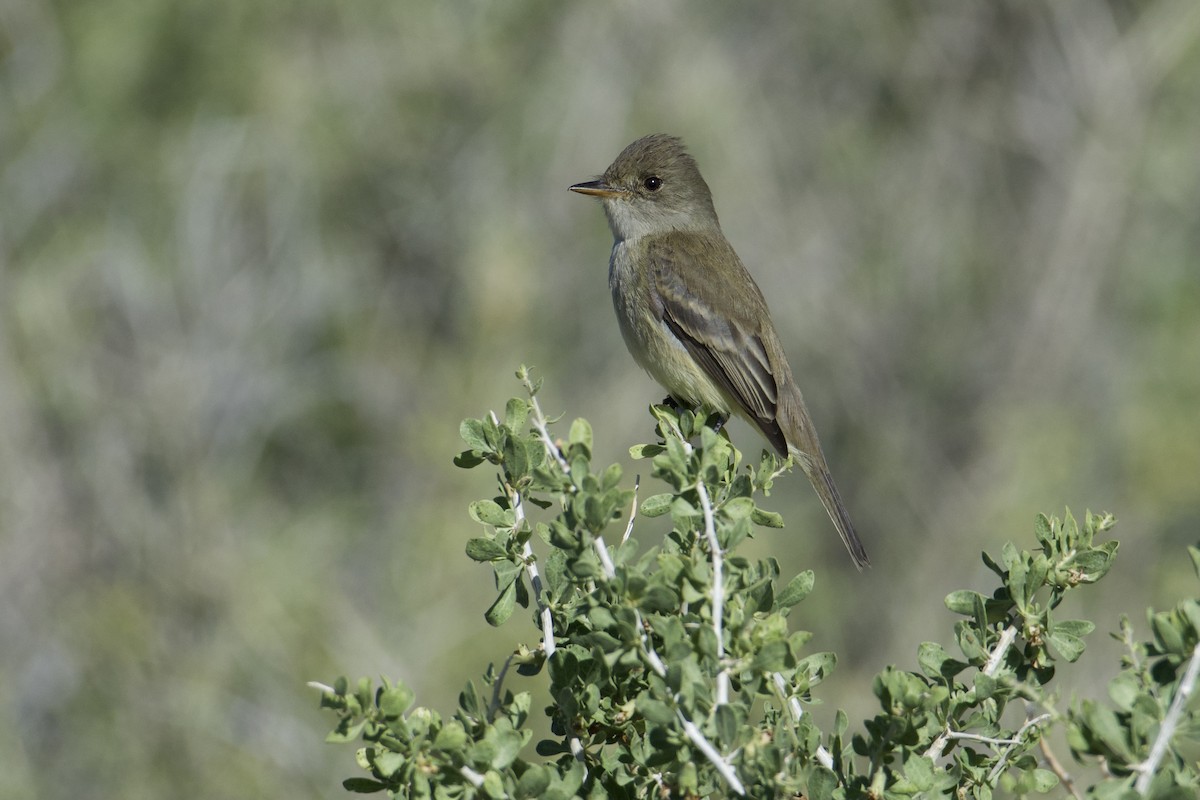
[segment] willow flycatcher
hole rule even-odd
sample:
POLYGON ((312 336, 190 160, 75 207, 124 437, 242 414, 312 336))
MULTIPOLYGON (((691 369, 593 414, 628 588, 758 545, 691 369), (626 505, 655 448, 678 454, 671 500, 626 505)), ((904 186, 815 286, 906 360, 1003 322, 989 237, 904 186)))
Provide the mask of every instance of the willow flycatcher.
POLYGON ((623 338, 635 360, 681 404, 725 416, 736 412, 757 426, 780 455, 791 454, 805 471, 859 570, 870 563, 831 477, 814 427, 779 340, 762 293, 721 231, 709 188, 680 138, 657 133, 630 143, 598 179, 569 187, 572 191, 600 198, 615 240, 609 263, 609 283, 623 338))

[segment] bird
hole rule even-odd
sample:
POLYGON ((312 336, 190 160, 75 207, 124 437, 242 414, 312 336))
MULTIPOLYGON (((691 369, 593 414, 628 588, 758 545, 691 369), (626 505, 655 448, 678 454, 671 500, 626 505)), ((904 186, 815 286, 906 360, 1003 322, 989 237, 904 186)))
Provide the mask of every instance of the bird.
POLYGON ((871 563, 831 475, 814 426, 773 322, 764 295, 722 232, 709 187, 680 138, 662 133, 645 136, 628 145, 598 178, 569 186, 570 191, 601 200, 614 241, 609 262, 609 284, 622 336, 633 358, 679 405, 717 414, 724 420, 735 412, 757 427, 780 456, 792 456, 806 474, 859 571, 871 563))

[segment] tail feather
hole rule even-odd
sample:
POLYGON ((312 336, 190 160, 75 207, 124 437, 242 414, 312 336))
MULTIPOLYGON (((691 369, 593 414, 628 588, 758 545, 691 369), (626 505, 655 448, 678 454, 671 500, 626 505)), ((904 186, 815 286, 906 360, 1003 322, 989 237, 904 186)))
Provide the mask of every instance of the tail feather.
POLYGON ((828 470, 815 465, 813 470, 806 472, 856 566, 860 570, 871 565, 864 547, 856 532, 838 491, 828 470))
POLYGON ((809 479, 836 528, 856 566, 860 571, 871 564, 864 547, 856 532, 827 466, 814 428, 799 390, 794 383, 790 383, 781 397, 777 417, 777 424, 786 437, 787 451, 795 457, 809 479))

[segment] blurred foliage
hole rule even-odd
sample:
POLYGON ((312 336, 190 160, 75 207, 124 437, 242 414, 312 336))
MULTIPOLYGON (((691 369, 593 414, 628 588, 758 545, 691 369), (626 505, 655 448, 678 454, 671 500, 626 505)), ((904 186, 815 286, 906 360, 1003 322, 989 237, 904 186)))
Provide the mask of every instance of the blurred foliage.
MULTIPOLYGON (((970 564, 989 530, 1014 530, 1041 508, 1104 502, 1127 526, 1122 565, 1109 579, 1129 606, 1163 605, 1192 586, 1178 554, 1200 528, 1200 225, 1200 6, 1191 0, 1030 3, 850 2, 799 9, 780 4, 379 3, 0 0, 0 609, 0 797, 161 796, 184 784, 209 798, 327 791, 339 757, 311 740, 322 719, 303 681, 336 671, 418 675, 420 702, 445 706, 471 672, 462 658, 488 642, 486 624, 463 626, 482 600, 459 557, 471 521, 458 513, 471 491, 447 462, 460 420, 502 389, 512 364, 527 359, 555 378, 555 407, 569 407, 630 442, 645 430, 644 406, 662 395, 627 357, 611 315, 604 273, 610 238, 596 209, 567 195, 566 186, 597 172, 630 140, 657 129, 685 136, 713 188, 726 232, 765 290, 844 495, 877 564, 866 578, 836 570, 806 602, 844 666, 826 685, 854 712, 871 703, 848 687, 932 634, 931 613, 952 588, 947 563, 970 564)), ((836 541, 779 536, 755 540, 790 573, 818 559, 842 565, 836 541)), ((802 484, 777 494, 786 518, 820 524, 823 512, 802 484)), ((755 433, 735 424, 733 438, 752 452, 755 433)))

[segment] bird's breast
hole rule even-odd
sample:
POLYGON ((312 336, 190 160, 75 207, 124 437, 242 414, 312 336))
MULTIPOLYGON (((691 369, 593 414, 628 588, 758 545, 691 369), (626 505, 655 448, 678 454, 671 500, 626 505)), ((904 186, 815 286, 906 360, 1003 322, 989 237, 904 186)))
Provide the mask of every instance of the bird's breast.
POLYGON ((730 404, 718 387, 691 355, 684 344, 664 322, 663 306, 651 276, 651 268, 646 248, 638 246, 637 239, 615 242, 610 261, 609 280, 616 314, 621 332, 628 349, 636 362, 673 396, 689 405, 703 406, 726 415, 730 412, 730 404))

